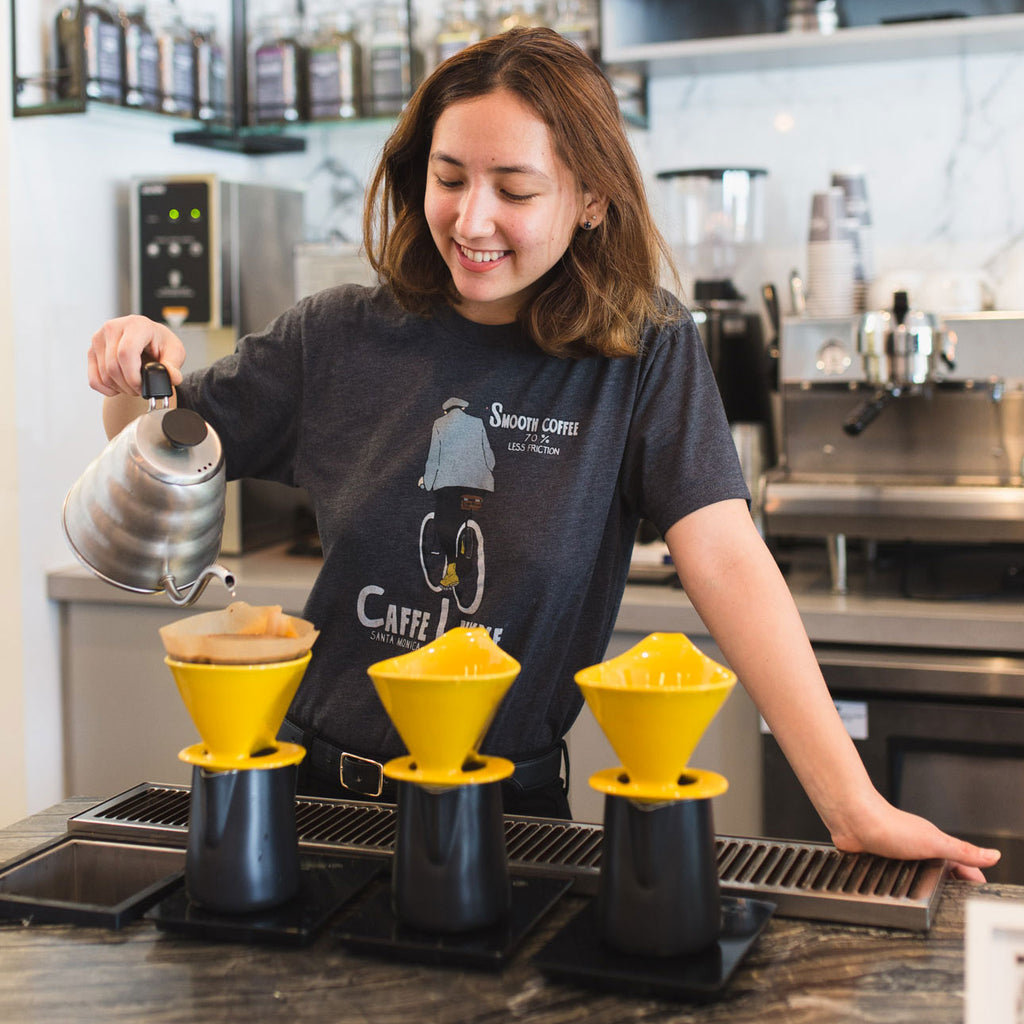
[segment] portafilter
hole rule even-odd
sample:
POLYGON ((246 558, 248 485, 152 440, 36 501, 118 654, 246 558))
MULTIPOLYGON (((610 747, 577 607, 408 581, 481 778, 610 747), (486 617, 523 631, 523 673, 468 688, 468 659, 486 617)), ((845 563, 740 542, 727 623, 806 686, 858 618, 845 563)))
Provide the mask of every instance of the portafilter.
POLYGON ((935 314, 909 308, 907 292, 897 291, 894 295, 893 309, 869 311, 862 316, 857 329, 857 349, 862 361, 866 383, 875 389, 873 395, 856 407, 844 421, 843 428, 848 435, 857 436, 884 410, 889 403, 903 394, 917 393, 924 387, 940 380, 946 370, 955 368, 956 334, 945 327, 935 314))
POLYGON ((215 561, 220 551, 225 513, 226 475, 222 447, 216 432, 194 411, 168 407, 172 389, 168 370, 160 363, 147 363, 142 370, 142 394, 149 402, 149 410, 131 422, 112 439, 71 488, 64 501, 62 518, 65 535, 76 557, 100 578, 125 590, 141 593, 165 592, 174 605, 187 606, 197 600, 212 577, 218 577, 233 593, 235 577, 215 561))

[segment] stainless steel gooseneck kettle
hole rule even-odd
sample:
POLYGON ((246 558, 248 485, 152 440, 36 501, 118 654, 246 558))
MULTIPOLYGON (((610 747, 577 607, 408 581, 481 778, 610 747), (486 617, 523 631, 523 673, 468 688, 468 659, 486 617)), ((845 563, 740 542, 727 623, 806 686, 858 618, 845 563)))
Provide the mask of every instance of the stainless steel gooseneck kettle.
POLYGON ((76 557, 99 577, 118 587, 138 593, 164 592, 176 606, 192 605, 215 576, 233 593, 235 582, 230 571, 214 563, 220 551, 225 513, 226 476, 222 447, 216 432, 195 411, 168 408, 172 389, 167 368, 156 362, 143 366, 142 395, 149 400, 149 411, 126 426, 88 467, 66 496, 62 516, 64 532, 76 557))

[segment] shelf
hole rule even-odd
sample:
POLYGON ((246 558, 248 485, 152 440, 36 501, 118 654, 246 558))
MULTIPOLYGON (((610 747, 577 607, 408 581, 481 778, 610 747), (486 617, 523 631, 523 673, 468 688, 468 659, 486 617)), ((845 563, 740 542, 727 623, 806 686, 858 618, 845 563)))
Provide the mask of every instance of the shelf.
MULTIPOLYGON (((143 118, 151 125, 158 120, 172 132, 173 142, 251 156, 301 152, 306 149, 306 138, 300 134, 286 134, 285 130, 302 130, 375 121, 380 118, 370 117, 345 121, 320 121, 251 125, 243 123, 242 113, 248 109, 247 0, 221 0, 230 7, 230 93, 235 102, 226 122, 207 123, 177 116, 84 98, 84 87, 82 81, 72 82, 69 90, 77 97, 72 100, 53 100, 58 73, 50 70, 21 73, 19 69, 17 8, 18 0, 10 0, 10 29, 12 64, 12 113, 15 118, 50 114, 86 113, 94 109, 119 110, 134 118, 143 118)), ((409 47, 413 47, 412 26, 412 0, 405 0, 409 47)), ((79 69, 85 65, 84 52, 78 63, 79 69)))
POLYGON ((173 132, 173 142, 245 155, 267 155, 300 152, 306 150, 305 138, 273 132, 265 132, 254 129, 237 129, 211 127, 198 129, 173 132))
POLYGON ((602 55, 604 62, 640 66, 650 77, 753 71, 783 68, 810 67, 843 63, 935 57, 964 53, 997 53, 1024 50, 1024 13, 839 29, 830 35, 774 32, 730 37, 615 45, 614 15, 609 15, 602 29, 606 43, 602 55))
POLYGON ((122 105, 98 101, 76 104, 68 101, 37 106, 17 111, 15 116, 28 117, 51 113, 56 114, 80 113, 101 126, 112 126, 138 132, 171 132, 173 142, 250 156, 301 152, 307 147, 306 139, 302 131, 325 125, 363 123, 359 122, 320 122, 283 125, 271 124, 236 128, 225 122, 203 122, 146 109, 126 107, 122 105))

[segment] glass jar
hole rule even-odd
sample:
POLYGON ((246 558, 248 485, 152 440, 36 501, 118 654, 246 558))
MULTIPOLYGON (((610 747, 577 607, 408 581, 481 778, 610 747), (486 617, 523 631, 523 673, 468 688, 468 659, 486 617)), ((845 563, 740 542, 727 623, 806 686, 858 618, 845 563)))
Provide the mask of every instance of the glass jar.
POLYGON ((155 8, 153 14, 154 27, 160 54, 160 77, 161 109, 166 113, 190 118, 194 115, 195 97, 195 46, 192 32, 186 24, 177 5, 173 2, 155 8))
POLYGON ((160 55, 156 37, 147 19, 142 3, 125 10, 122 15, 125 59, 124 66, 124 105, 156 111, 161 110, 160 55))
POLYGON ((213 15, 196 16, 193 39, 195 50, 195 116, 198 120, 208 122, 226 122, 228 118, 228 87, 226 55, 218 34, 213 15))
POLYGON ((250 120, 252 124, 290 123, 306 119, 306 63, 298 18, 288 14, 269 14, 262 19, 257 29, 251 50, 250 73, 250 120))
POLYGON ((120 105, 123 101, 124 79, 124 30, 116 8, 106 0, 91 0, 85 3, 72 0, 59 10, 56 17, 54 62, 58 73, 57 92, 60 99, 79 98, 83 90, 86 98, 120 105))
POLYGON ((483 12, 479 0, 445 0, 442 10, 441 23, 435 40, 436 60, 438 64, 483 38, 485 33, 483 12))
POLYGON ((375 7, 368 55, 370 112, 375 116, 390 116, 400 112, 412 94, 412 54, 406 5, 394 0, 379 0, 375 7))
POLYGON ((333 13, 325 13, 318 18, 307 51, 309 119, 314 121, 351 119, 362 116, 362 48, 356 36, 355 21, 350 11, 343 10, 333 13))

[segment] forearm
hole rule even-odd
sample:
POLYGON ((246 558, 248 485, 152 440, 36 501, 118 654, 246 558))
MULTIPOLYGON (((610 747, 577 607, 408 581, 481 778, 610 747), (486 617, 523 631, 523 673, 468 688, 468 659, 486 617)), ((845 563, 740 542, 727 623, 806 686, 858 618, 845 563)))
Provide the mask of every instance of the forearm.
POLYGON ((113 438, 129 423, 147 410, 148 404, 147 400, 135 395, 122 394, 104 398, 102 413, 103 426, 108 439, 113 438))
POLYGON ((771 555, 756 532, 743 501, 725 501, 691 514, 670 528, 665 537, 682 582, 690 598, 730 664, 761 711, 839 849, 907 859, 947 858, 960 878, 983 882, 982 870, 998 861, 999 851, 982 849, 946 834, 925 819, 892 806, 874 788, 832 702, 792 597, 771 555))
POLYGON ((754 528, 742 502, 728 502, 700 511, 674 525, 666 537, 684 588, 729 663, 757 705, 807 793, 837 841, 853 831, 852 821, 878 796, 835 709, 791 594, 771 555, 754 528))

